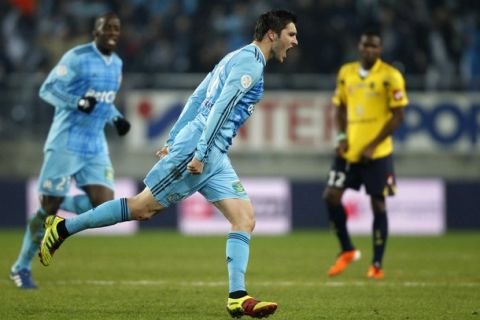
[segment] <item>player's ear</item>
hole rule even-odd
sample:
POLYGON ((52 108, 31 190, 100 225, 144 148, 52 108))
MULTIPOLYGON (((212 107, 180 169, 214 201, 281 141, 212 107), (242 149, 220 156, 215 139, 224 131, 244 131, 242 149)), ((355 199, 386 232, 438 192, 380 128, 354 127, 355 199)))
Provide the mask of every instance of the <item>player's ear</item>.
POLYGON ((271 30, 270 29, 267 33, 267 37, 268 37, 270 41, 274 41, 275 39, 275 32, 271 30))

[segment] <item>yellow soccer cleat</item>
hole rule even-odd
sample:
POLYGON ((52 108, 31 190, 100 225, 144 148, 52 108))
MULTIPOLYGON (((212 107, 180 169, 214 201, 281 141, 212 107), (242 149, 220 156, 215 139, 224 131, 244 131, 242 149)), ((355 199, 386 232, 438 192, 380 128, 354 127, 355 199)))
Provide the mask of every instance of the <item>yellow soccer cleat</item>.
POLYGON ((57 227, 58 223, 64 220, 63 218, 53 215, 46 217, 45 224, 45 233, 40 246, 39 255, 40 261, 44 266, 48 266, 50 263, 54 253, 60 246, 64 240, 58 234, 57 227))
POLYGON ((228 298, 227 309, 232 318, 241 318, 244 314, 253 318, 263 318, 267 317, 275 312, 278 306, 277 303, 270 302, 259 301, 247 295, 239 299, 228 298))
POLYGON ((351 250, 349 251, 345 251, 340 254, 337 259, 334 265, 329 269, 328 274, 330 277, 338 275, 344 271, 348 266, 351 262, 358 261, 361 257, 361 252, 358 250, 351 250))

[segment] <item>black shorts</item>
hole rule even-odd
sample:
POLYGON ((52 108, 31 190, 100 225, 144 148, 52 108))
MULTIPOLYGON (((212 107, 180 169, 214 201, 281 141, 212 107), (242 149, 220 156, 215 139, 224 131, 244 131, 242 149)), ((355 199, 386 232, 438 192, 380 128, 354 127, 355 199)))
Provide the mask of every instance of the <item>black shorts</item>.
POLYGON ((349 188, 359 190, 362 184, 365 186, 367 194, 374 196, 394 196, 396 189, 393 159, 392 155, 391 155, 373 160, 366 164, 358 163, 349 163, 343 158, 337 156, 334 160, 333 164, 329 173, 327 184, 330 187, 344 189, 349 188))

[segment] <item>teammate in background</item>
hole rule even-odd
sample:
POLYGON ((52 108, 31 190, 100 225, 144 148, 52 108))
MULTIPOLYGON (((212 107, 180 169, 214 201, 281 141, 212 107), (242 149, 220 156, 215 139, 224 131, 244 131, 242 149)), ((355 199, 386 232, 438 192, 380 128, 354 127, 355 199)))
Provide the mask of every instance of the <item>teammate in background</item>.
POLYGON ((342 66, 338 74, 336 91, 332 101, 336 107, 335 120, 337 131, 337 139, 336 155, 329 175, 324 197, 329 214, 329 219, 334 228, 342 249, 335 263, 328 272, 328 276, 335 276, 343 272, 350 263, 360 258, 360 251, 355 249, 348 232, 346 213, 341 201, 346 187, 358 190, 363 183, 370 198, 374 216, 373 223, 373 259, 367 274, 368 278, 380 279, 384 277, 382 263, 388 232, 387 215, 385 197, 395 195, 395 180, 392 154, 393 150, 392 135, 402 122, 404 114, 404 107, 408 104, 403 77, 399 71, 381 60, 382 41, 379 33, 369 31, 362 34, 359 42, 360 62, 348 63, 342 66))
POLYGON ((121 83, 122 60, 114 53, 120 34, 120 20, 115 14, 111 13, 96 18, 93 33, 94 41, 71 49, 62 57, 58 64, 50 73, 40 89, 40 97, 55 108, 54 117, 44 149, 44 160, 38 184, 40 196, 40 207, 27 225, 20 253, 17 260, 12 267, 10 277, 19 288, 32 289, 37 287, 31 276, 31 261, 38 249, 45 230, 44 223, 47 216, 55 215, 60 208, 79 214, 99 205, 104 202, 113 199, 113 171, 104 132, 106 122, 114 125, 119 135, 123 136, 129 131, 130 125, 113 104, 121 83), (66 195, 69 189, 72 176, 75 180, 76 185, 84 190, 85 194, 72 197, 66 195))
POLYGON ((226 55, 205 78, 189 98, 182 112, 170 133, 165 145, 158 153, 161 158, 146 176, 145 180, 146 188, 136 196, 107 202, 94 209, 70 219, 65 219, 54 216, 48 217, 45 224, 47 229, 41 245, 39 256, 43 265, 49 265, 54 253, 66 238, 82 230, 116 224, 123 221, 149 219, 166 207, 176 203, 198 191, 221 211, 231 224, 231 231, 228 235, 226 251, 229 280, 229 297, 227 303, 227 310, 233 318, 245 315, 258 318, 265 317, 275 312, 278 304, 271 302, 261 302, 248 295, 245 285, 245 274, 248 262, 250 237, 255 225, 255 214, 250 200, 230 162, 227 152, 239 128, 254 111, 255 104, 261 99, 263 92, 263 73, 267 60, 274 58, 281 62, 286 58, 288 50, 297 45, 296 16, 285 10, 275 10, 263 14, 258 18, 252 43, 226 55))

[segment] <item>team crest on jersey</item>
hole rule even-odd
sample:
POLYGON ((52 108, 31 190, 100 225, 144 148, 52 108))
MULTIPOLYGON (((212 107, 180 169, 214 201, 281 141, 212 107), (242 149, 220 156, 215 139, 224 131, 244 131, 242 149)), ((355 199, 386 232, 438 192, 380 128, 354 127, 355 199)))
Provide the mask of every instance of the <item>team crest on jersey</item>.
POLYGON ((395 89, 397 90, 393 90, 393 96, 394 100, 396 100, 397 101, 402 99, 403 97, 403 92, 401 90, 395 89))
POLYGON ((68 71, 68 68, 64 65, 60 65, 58 66, 57 66, 56 70, 56 74, 61 77, 67 75, 68 71))
POLYGON ((249 88, 251 86, 252 82, 252 77, 249 75, 243 75, 241 78, 241 86, 245 89, 249 88))
POLYGON ((234 181, 232 184, 232 186, 233 190, 237 193, 245 193, 245 190, 240 181, 234 181))

